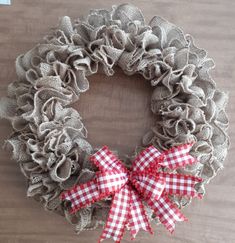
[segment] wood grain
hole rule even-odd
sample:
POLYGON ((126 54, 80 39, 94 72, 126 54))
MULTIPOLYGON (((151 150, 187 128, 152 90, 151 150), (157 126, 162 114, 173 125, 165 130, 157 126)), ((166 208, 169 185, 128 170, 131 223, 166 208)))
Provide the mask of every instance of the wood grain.
MULTIPOLYGON (((154 15, 159 15, 173 22, 195 37, 197 45, 206 48, 217 64, 216 70, 212 73, 220 89, 230 91, 230 98, 227 110, 229 115, 230 123, 231 148, 225 163, 225 169, 207 187, 207 193, 203 201, 195 200, 190 206, 183 210, 186 216, 190 219, 188 223, 178 224, 176 231, 173 236, 169 235, 162 226, 155 227, 155 236, 150 236, 145 233, 139 234, 135 242, 140 243, 146 242, 171 243, 235 243, 235 237, 235 183, 234 178, 235 170, 234 161, 235 153, 234 149, 235 133, 235 28, 235 2, 226 0, 192 0, 156 0, 152 1, 136 0, 130 2, 141 8, 148 21, 154 15)), ((113 148, 117 148, 124 153, 131 153, 140 142, 141 137, 153 121, 149 108, 148 98, 151 90, 148 84, 138 76, 127 77, 118 71, 116 75, 110 78, 100 75, 91 78, 91 89, 81 97, 80 103, 76 105, 84 118, 85 123, 89 131, 89 140, 95 145, 106 143, 113 148)), ((0 167, 0 243, 87 243, 96 242, 101 231, 85 232, 78 236, 74 233, 73 228, 61 217, 49 212, 45 212, 38 203, 25 197, 25 182, 16 163, 10 159, 10 153, 1 150, 0 167)), ((112 4, 118 4, 124 1, 102 0, 91 1, 71 0, 36 0, 13 0, 11 6, 0 6, 0 96, 5 95, 8 84, 16 78, 14 63, 16 56, 33 47, 51 27, 56 25, 60 16, 68 15, 74 18, 85 16, 91 8, 111 7, 112 4)), ((10 132, 10 125, 5 121, 0 122, 1 144, 10 132)), ((127 233, 124 242, 130 242, 127 233)))

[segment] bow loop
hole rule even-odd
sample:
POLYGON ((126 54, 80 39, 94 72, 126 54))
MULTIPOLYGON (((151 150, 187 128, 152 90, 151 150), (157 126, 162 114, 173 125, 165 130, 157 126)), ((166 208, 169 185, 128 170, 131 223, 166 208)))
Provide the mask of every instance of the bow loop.
POLYGON ((90 160, 98 167, 100 171, 115 171, 121 173, 121 172, 125 172, 127 171, 126 169, 120 160, 111 152, 107 146, 103 146, 103 147, 90 157, 90 160))
POLYGON ((141 152, 139 154, 135 159, 133 162, 132 171, 135 172, 143 172, 151 169, 157 172, 158 166, 164 159, 164 154, 160 152, 153 146, 150 146, 141 152))

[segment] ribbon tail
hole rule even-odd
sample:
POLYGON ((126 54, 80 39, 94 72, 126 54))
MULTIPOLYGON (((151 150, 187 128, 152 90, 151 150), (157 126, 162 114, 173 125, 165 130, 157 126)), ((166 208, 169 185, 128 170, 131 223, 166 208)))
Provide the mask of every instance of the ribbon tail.
POLYGON ((189 152, 191 149, 193 145, 193 143, 188 143, 186 144, 182 144, 178 146, 173 147, 168 150, 164 151, 164 161, 159 163, 161 164, 159 165, 165 166, 171 169, 176 169, 180 167, 184 167, 187 165, 191 165, 195 163, 196 163, 197 160, 189 154, 189 152))
POLYGON ((102 233, 100 238, 99 243, 104 240, 109 238, 113 238, 113 239, 116 243, 120 243, 121 240, 123 236, 126 225, 128 221, 130 205, 131 200, 130 199, 130 190, 129 186, 126 185, 119 191, 115 193, 106 223, 105 227, 102 233))
POLYGON ((178 221, 187 221, 187 219, 180 211, 169 199, 167 196, 168 195, 164 195, 158 200, 152 200, 151 198, 147 201, 148 205, 152 208, 154 212, 159 219, 160 221, 166 228, 172 234, 175 228, 175 222, 178 221))
POLYGON ((74 186, 72 189, 65 191, 60 195, 61 200, 66 200, 71 202, 71 208, 69 212, 72 214, 76 212, 82 208, 88 206, 96 201, 97 201, 103 198, 98 189, 95 178, 92 180, 86 183, 74 186))
POLYGON ((145 211, 144 206, 141 199, 136 191, 132 190, 131 191, 131 200, 130 215, 129 222, 128 226, 129 226, 132 237, 132 241, 133 240, 141 228, 146 231, 147 231, 152 234, 153 234, 152 227, 151 229, 150 223, 145 211))
POLYGON ((195 185, 198 183, 202 182, 202 178, 197 177, 189 175, 177 174, 163 173, 159 173, 159 176, 165 179, 166 182, 165 189, 164 189, 167 194, 183 196, 194 197, 202 198, 202 195, 197 192, 195 188, 195 185))

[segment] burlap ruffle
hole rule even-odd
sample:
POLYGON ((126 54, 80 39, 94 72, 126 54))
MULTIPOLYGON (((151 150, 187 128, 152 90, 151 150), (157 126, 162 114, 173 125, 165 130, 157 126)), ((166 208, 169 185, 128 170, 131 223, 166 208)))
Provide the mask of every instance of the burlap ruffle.
MULTIPOLYGON (((209 73, 210 69, 214 67, 213 60, 207 57, 206 51, 195 46, 192 37, 186 35, 177 27, 159 17, 154 17, 147 25, 140 10, 132 5, 124 4, 119 6, 115 6, 110 10, 91 10, 85 21, 77 19, 73 25, 69 17, 63 17, 58 27, 45 37, 43 41, 25 54, 19 56, 16 61, 16 68, 18 80, 10 84, 8 90, 8 97, 1 99, 0 116, 10 120, 14 131, 6 143, 13 148, 13 157, 19 164, 22 172, 28 180, 28 188, 27 195, 41 201, 46 209, 52 210, 66 216, 69 221, 76 226, 77 233, 85 229, 91 229, 104 222, 109 208, 109 199, 95 204, 72 215, 67 214, 68 205, 62 204, 58 197, 62 190, 66 189, 77 183, 86 181, 93 177, 95 168, 92 167, 87 158, 93 150, 86 138, 87 132, 77 111, 69 106, 79 99, 79 95, 89 89, 88 76, 97 73, 99 65, 107 75, 114 75, 113 67, 117 65, 128 75, 138 73, 151 82, 153 89, 151 100, 151 108, 156 118, 155 126, 143 137, 143 145, 153 144, 160 149, 164 149, 174 145, 191 141, 195 141, 192 153, 198 160, 197 164, 186 168, 179 172, 200 176, 204 179, 203 183, 197 186, 200 193, 204 194, 204 184, 210 180, 223 165, 229 144, 227 132, 228 120, 224 109, 227 102, 227 95, 217 89, 209 73)), ((175 197, 171 199, 180 207, 185 206, 190 200, 185 198, 175 197)), ((147 208, 150 217, 152 212, 147 208)))

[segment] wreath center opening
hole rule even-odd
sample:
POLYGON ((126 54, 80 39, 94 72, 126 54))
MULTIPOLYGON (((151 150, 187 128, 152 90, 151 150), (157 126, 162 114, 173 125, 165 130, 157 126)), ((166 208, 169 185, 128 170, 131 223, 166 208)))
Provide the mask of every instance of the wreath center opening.
POLYGON ((116 67, 115 72, 113 76, 108 76, 103 73, 98 73, 88 77, 90 87, 88 91, 81 95, 79 101, 72 106, 79 111, 83 119, 83 122, 88 131, 88 140, 93 147, 99 147, 105 144, 111 148, 117 150, 121 153, 131 154, 136 147, 142 144, 142 138, 153 124, 153 114, 151 111, 150 106, 152 91, 150 81, 144 79, 141 75, 137 74, 130 76, 126 75, 120 68, 116 67))

